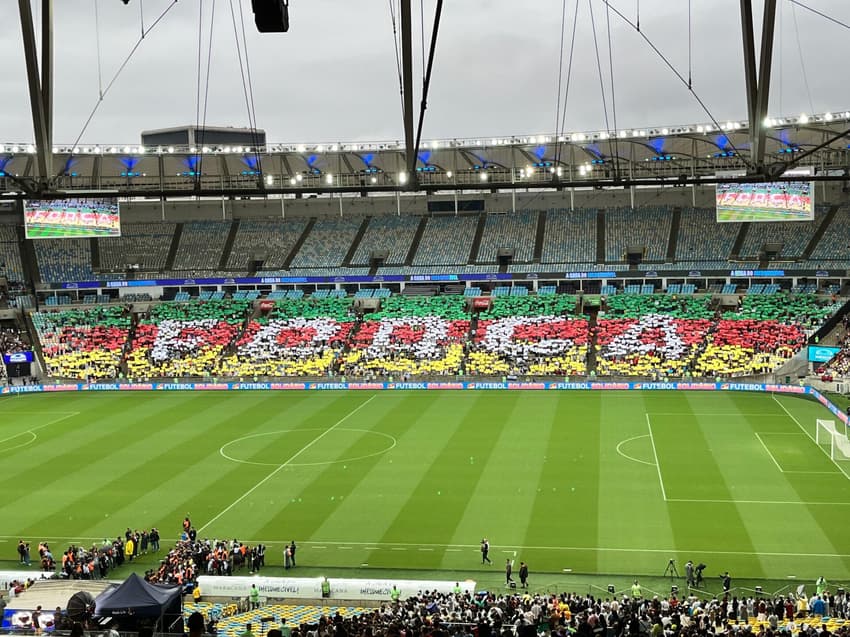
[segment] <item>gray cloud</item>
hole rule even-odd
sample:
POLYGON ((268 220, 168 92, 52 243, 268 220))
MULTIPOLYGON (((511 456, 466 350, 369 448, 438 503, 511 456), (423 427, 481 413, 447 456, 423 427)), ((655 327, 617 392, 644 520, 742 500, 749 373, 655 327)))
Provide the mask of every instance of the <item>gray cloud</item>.
MULTIPOLYGON (((254 30, 249 0, 243 1, 258 123, 272 140, 311 141, 401 139, 402 129, 397 72, 388 4, 380 0, 291 0, 292 30, 286 35, 260 35, 254 30)), ((425 137, 465 137, 547 132, 554 129, 560 30, 561 1, 547 0, 519 3, 502 0, 455 0, 445 5, 425 129, 425 137)), ((178 2, 146 38, 101 105, 83 137, 83 143, 135 142, 141 130, 196 121, 198 0, 178 2)), ((850 96, 840 68, 850 55, 850 40, 840 27, 782 0, 770 107, 773 114, 850 108, 850 96), (812 104, 806 90, 793 18, 795 13, 812 104)), ((618 126, 629 127, 708 121, 695 100, 638 35, 611 12, 611 26, 618 126)), ((737 0, 693 0, 693 87, 720 120, 746 116, 737 0)), ((98 97, 97 56, 93 0, 56 0, 55 140, 68 143, 76 138, 98 97)), ((242 126, 248 123, 235 47, 229 0, 217 0, 207 123, 242 126)), ((0 122, 0 140, 27 141, 33 139, 18 15, 7 1, 5 20, 0 23, 0 53, 4 60, 0 89, 4 99, 4 115, 0 122)), ((605 126, 588 1, 581 0, 567 120, 567 130, 601 129, 605 126)), ((98 0, 103 85, 107 82, 140 35, 140 2, 147 25, 170 4, 170 0, 131 0, 130 7, 117 0, 98 0)), ((685 77, 688 73, 687 0, 641 0, 641 27, 685 77)), ((603 0, 592 0, 611 126, 606 13, 603 0)), ((817 9, 850 23, 850 7, 845 0, 809 0, 817 9)), ((635 19, 635 0, 612 0, 612 5, 635 19)), ((435 0, 425 0, 427 39, 435 0)), ((206 42, 212 0, 204 0, 206 42)), ((416 76, 422 75, 417 23, 416 76)), ((567 0, 570 21, 575 1, 567 0)), ((417 21, 420 3, 413 3, 417 21)))

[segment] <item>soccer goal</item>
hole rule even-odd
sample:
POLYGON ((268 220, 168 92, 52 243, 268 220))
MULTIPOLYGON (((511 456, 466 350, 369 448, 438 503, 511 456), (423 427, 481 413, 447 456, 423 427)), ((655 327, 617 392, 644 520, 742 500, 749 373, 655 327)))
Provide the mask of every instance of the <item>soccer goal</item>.
POLYGON ((819 446, 830 454, 830 458, 834 461, 845 461, 850 460, 850 439, 848 439, 846 426, 842 424, 837 427, 834 420, 817 419, 816 424, 816 441, 819 446))

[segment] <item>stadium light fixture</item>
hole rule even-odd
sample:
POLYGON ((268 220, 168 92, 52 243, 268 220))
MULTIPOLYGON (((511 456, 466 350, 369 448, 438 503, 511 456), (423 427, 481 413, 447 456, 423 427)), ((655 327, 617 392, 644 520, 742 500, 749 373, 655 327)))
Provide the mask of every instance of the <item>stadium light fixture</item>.
POLYGON ((831 112, 830 114, 829 112, 824 115, 824 120, 828 122, 830 122, 833 120, 833 116, 831 112))
POLYGON ((403 184, 407 184, 408 177, 406 172, 402 172, 400 173, 399 174, 399 183, 403 184))
MULTIPOLYGON (((132 151, 131 150, 129 146, 125 146, 122 151, 126 154, 128 154, 132 151)), ((194 150, 193 151, 194 153, 194 150)))
POLYGON ((339 148, 340 147, 336 144, 333 144, 330 149, 331 149, 331 152, 338 152, 339 148))
POLYGON ((327 174, 325 180, 328 185, 332 185, 333 183, 333 175, 331 174, 327 174))
POLYGON ((146 152, 146 148, 143 146, 139 146, 137 150, 138 154, 145 154, 146 152))
POLYGON ((317 145, 315 149, 316 152, 318 153, 322 153, 324 152, 324 148, 323 145, 317 145))
POLYGON ((602 131, 599 135, 600 139, 605 140, 607 140, 609 137, 608 133, 606 131, 602 131))
POLYGON ((296 185, 296 180, 295 178, 291 178, 290 181, 290 185, 292 185, 292 186, 296 185))
POLYGON ((306 150, 305 146, 303 144, 299 144, 297 147, 297 152, 300 153, 304 153, 306 150))
POLYGON ((377 183, 377 179, 374 175, 372 178, 371 176, 371 182, 372 184, 376 184, 377 183))
POLYGON ((453 177, 453 172, 450 170, 446 172, 446 177, 450 179, 453 177))
POLYGON ((265 180, 266 185, 269 186, 273 185, 274 181, 274 179, 273 175, 266 175, 265 180))
POLYGON ((619 132, 619 137, 622 139, 626 138, 628 135, 628 131, 624 130, 623 130, 619 132))
POLYGON ((80 148, 78 147, 74 147, 72 151, 73 154, 79 154, 80 152, 80 148))
POLYGON ((297 174, 295 178, 298 183, 299 181, 299 183, 303 181, 303 177, 301 174, 297 174))
POLYGON ((560 167, 559 166, 556 170, 556 174, 558 177, 562 176, 562 168, 560 167))
POLYGON ((174 152, 174 148, 173 146, 169 146, 167 149, 168 154, 169 153, 173 153, 174 152))
MULTIPOLYGON (((57 147, 53 147, 52 149, 52 153, 55 154, 57 154, 59 151, 57 147)), ((3 152, 1 149, 0 152, 3 152)))
POLYGON ((798 123, 803 124, 808 124, 810 120, 809 116, 805 113, 803 113, 799 116, 798 123))
POLYGON ((102 153, 102 149, 98 146, 95 146, 93 150, 94 153, 96 154, 100 154, 102 153))
POLYGON ((480 174, 480 180, 482 181, 486 181, 488 180, 488 176, 486 171, 481 171, 480 174))
POLYGON ((27 153, 31 154, 35 153, 35 147, 31 144, 27 146, 26 151, 27 153))

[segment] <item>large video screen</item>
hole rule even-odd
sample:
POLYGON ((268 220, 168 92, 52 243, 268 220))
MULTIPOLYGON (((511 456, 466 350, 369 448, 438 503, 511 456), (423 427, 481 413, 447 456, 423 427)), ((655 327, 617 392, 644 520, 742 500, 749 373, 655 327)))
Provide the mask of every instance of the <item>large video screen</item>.
POLYGON ((118 198, 72 198, 61 200, 29 200, 24 203, 25 231, 27 239, 52 238, 120 237, 120 212, 118 198))
POLYGON ((716 218, 718 222, 761 222, 784 221, 811 221, 814 217, 814 183, 809 181, 788 181, 784 182, 749 183, 717 183, 716 188, 716 218))

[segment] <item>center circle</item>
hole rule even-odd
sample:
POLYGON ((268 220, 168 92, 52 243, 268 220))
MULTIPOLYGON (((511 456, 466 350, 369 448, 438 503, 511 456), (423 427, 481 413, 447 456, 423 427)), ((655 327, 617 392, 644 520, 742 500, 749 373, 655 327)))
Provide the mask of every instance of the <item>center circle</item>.
POLYGON ((352 454, 333 460, 311 462, 285 461, 311 445, 317 438, 314 432, 327 432, 320 428, 309 428, 275 431, 252 434, 229 441, 220 448, 219 452, 222 457, 235 463, 262 466, 278 467, 285 463, 292 467, 316 466, 350 462, 371 458, 386 453, 395 447, 397 443, 396 438, 388 434, 371 430, 339 427, 328 433, 332 440, 350 440, 350 446, 358 445, 352 454), (310 436, 299 439, 300 435, 308 432, 310 436))

